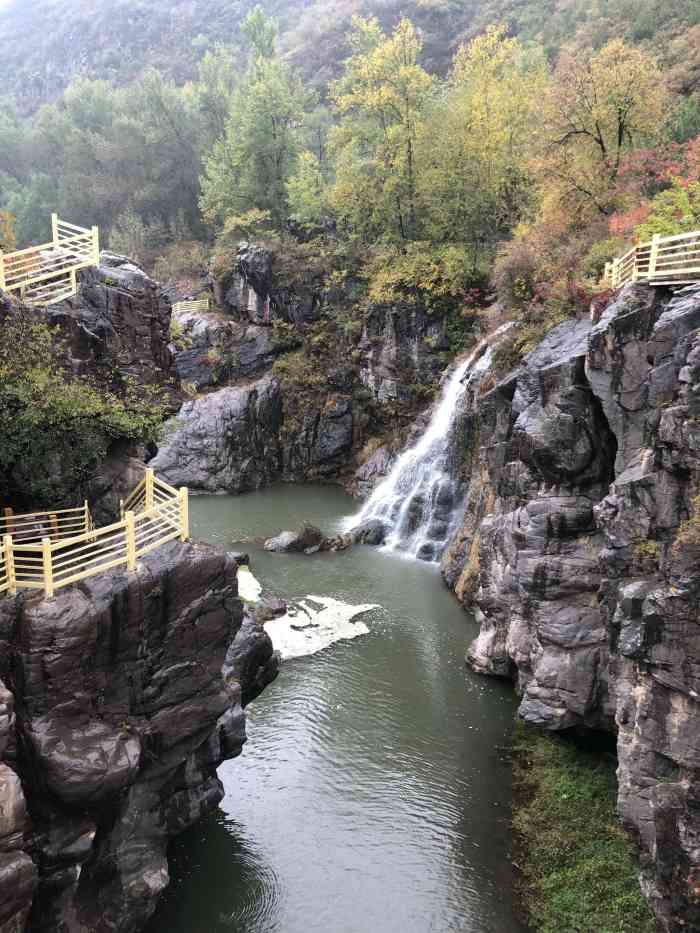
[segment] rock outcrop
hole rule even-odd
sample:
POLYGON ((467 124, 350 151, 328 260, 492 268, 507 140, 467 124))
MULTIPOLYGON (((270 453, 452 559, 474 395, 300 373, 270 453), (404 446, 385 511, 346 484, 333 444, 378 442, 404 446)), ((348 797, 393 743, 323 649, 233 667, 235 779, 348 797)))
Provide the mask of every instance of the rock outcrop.
POLYGON ((282 462, 279 434, 282 418, 282 403, 279 382, 271 376, 266 377, 246 387, 225 388, 185 404, 177 416, 166 426, 164 439, 155 458, 149 464, 166 482, 208 492, 241 492, 257 489, 281 476, 282 462))
POLYGON ((602 729, 617 732, 619 764, 619 813, 640 842, 644 888, 666 933, 700 929, 700 739, 700 584, 696 494, 700 478, 700 430, 694 425, 700 411, 700 287, 688 288, 672 297, 660 290, 631 285, 620 294, 597 323, 576 320, 556 327, 521 367, 470 406, 462 415, 470 486, 462 524, 442 562, 445 577, 461 599, 472 607, 482 628, 468 655, 475 670, 514 679, 521 694, 520 716, 549 730, 602 729))
POLYGON ((166 841, 216 806, 224 794, 215 770, 222 761, 240 754, 245 738, 244 706, 277 675, 277 657, 261 626, 245 617, 237 592, 235 558, 208 546, 171 544, 143 560, 136 574, 109 573, 60 592, 52 602, 20 597, 0 600, 0 675, 5 683, 0 692, 0 855, 0 931, 17 933, 31 905, 30 928, 34 931, 77 933, 128 932, 142 930, 168 880, 166 841), (33 830, 28 834, 25 798, 33 830))
POLYGON ((166 481, 198 491, 236 493, 257 489, 276 480, 302 480, 320 476, 337 475, 351 454, 354 441, 354 416, 352 399, 335 392, 307 411, 301 423, 293 426, 285 417, 281 383, 275 376, 267 375, 245 386, 224 388, 185 404, 177 416, 167 425, 157 454, 150 464, 166 481))
POLYGON ((182 384, 194 387, 199 390, 221 386, 234 381, 248 378, 269 369, 277 355, 271 328, 229 320, 217 313, 188 312, 177 315, 175 320, 181 332, 177 344, 171 346, 176 372, 182 384))

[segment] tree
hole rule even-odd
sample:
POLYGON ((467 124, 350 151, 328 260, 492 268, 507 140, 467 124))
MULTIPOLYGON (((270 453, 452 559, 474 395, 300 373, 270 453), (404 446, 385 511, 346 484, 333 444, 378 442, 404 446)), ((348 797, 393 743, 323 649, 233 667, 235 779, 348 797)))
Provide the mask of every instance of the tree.
POLYGON ((344 76, 333 85, 331 96, 341 123, 331 132, 330 146, 335 159, 336 178, 329 193, 330 202, 340 218, 354 231, 366 239, 379 238, 396 241, 414 240, 418 236, 416 142, 421 119, 434 85, 433 78, 418 64, 421 42, 413 25, 406 19, 402 19, 390 37, 385 36, 375 18, 365 19, 354 17, 351 44, 353 53, 347 62, 344 76))
POLYGON ((529 170, 537 129, 537 112, 547 81, 547 67, 541 54, 527 52, 517 39, 508 38, 505 27, 496 25, 458 51, 445 92, 438 98, 422 128, 419 139, 419 151, 422 168, 419 188, 428 234, 439 242, 465 242, 470 246, 474 266, 483 250, 508 235, 527 207, 531 196, 532 183, 529 170))
POLYGON ((551 202, 559 202, 560 208, 584 220, 594 214, 610 215, 616 207, 617 183, 624 156, 636 147, 651 144, 662 135, 669 108, 669 96, 664 77, 652 56, 617 39, 611 41, 598 52, 585 54, 566 49, 561 53, 543 111, 544 123, 544 144, 540 169, 551 202))
POLYGON ((253 56, 247 75, 234 94, 224 136, 215 145, 206 161, 204 174, 201 180, 202 194, 200 203, 206 220, 212 223, 223 223, 227 216, 242 214, 252 209, 268 211, 278 225, 283 225, 288 213, 287 183, 295 168, 301 146, 304 117, 313 105, 313 96, 307 92, 298 76, 275 53, 269 58, 265 54, 274 48, 272 26, 262 21, 257 7, 245 23, 253 42, 253 56))
POLYGON ((15 219, 9 211, 0 210, 0 252, 10 252, 14 250, 16 246, 16 241, 14 229, 14 223, 15 219))

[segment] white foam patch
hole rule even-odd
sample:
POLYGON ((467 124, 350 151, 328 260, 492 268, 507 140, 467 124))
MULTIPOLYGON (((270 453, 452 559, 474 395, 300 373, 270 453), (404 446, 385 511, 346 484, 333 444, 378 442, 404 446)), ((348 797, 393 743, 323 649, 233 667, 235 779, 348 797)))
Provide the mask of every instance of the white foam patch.
POLYGON ((332 598, 309 595, 302 601, 289 609, 285 616, 267 622, 264 626, 273 643, 273 647, 280 652, 283 659, 287 659, 312 655, 327 648, 338 641, 350 640, 369 633, 368 627, 361 621, 353 621, 358 617, 381 607, 375 604, 352 605, 332 598))
POLYGON ((239 566, 237 573, 239 597, 245 602, 250 603, 258 603, 263 588, 261 583, 254 577, 248 566, 239 566))

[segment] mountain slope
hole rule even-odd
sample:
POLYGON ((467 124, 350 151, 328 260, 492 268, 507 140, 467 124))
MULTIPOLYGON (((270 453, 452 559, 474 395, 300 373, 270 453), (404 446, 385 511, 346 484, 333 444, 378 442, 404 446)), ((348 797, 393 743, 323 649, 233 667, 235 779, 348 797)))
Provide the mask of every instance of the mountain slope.
MULTIPOLYGON (((597 48, 614 35, 651 48, 668 64, 676 68, 678 85, 687 91, 700 86, 700 4, 695 0, 262 0, 261 6, 280 19, 283 47, 310 81, 321 88, 338 73, 339 65, 348 54, 347 35, 352 14, 377 15, 384 26, 392 26, 402 14, 411 17, 420 28, 424 41, 424 65, 430 70, 444 74, 459 43, 493 21, 504 21, 521 37, 542 42, 552 54, 566 41, 597 48)), ((25 113, 59 96, 68 83, 78 75, 101 78, 120 84, 135 80, 147 66, 155 66, 181 83, 192 77, 204 51, 219 41, 240 47, 240 24, 257 0, 46 0, 11 0, 0 8, 0 84, 2 92, 15 97, 25 113)))

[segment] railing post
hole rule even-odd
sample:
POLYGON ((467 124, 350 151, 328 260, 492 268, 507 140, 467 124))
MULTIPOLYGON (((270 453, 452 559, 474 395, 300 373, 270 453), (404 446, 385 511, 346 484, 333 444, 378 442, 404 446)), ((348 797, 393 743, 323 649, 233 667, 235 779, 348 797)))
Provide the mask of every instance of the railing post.
POLYGON ((58 218, 57 213, 51 213, 52 235, 52 239, 54 247, 58 247, 59 243, 58 218))
POLYGON ((618 286, 619 274, 620 258, 614 258, 612 266, 612 287, 615 288, 618 286))
POLYGON ((638 248, 639 247, 635 246, 634 251, 633 263, 632 270, 631 281, 636 282, 639 276, 638 265, 638 248))
POLYGON ((4 535, 3 541, 5 556, 5 561, 6 573, 8 584, 8 591, 10 595, 16 595, 17 590, 16 583, 16 578, 13 547, 13 538, 9 535, 4 535))
POLYGON ((154 473, 153 469, 147 468, 145 474, 145 510, 148 511, 154 507, 154 473))
POLYGON ((51 539, 45 536, 42 540, 43 572, 44 582, 44 592, 46 600, 54 598, 54 586, 52 564, 51 539))
POLYGON ((14 530, 14 526, 12 521, 13 515, 13 509, 10 507, 6 507, 4 510, 5 523, 6 529, 9 534, 13 534, 14 530))
POLYGON ((92 226, 92 237, 93 257, 93 261, 95 266, 99 266, 100 255, 99 236, 99 230, 98 226, 92 226))
POLYGON ((0 290, 5 290, 6 286, 5 272, 4 259, 2 251, 0 251, 0 290))
POLYGON ((127 570, 133 573, 136 569, 136 552, 135 529, 135 519, 133 511, 128 511, 125 516, 126 530, 127 562, 127 570))
POLYGON ((183 543, 189 540, 190 535, 189 530, 189 516, 188 489, 182 486, 179 491, 180 515, 180 539, 183 543))
POLYGON ((649 270, 648 275, 650 283, 656 272, 656 267, 658 259, 659 247, 661 239, 661 234, 654 234, 652 238, 649 262, 649 270))

